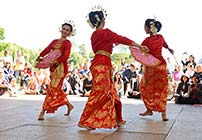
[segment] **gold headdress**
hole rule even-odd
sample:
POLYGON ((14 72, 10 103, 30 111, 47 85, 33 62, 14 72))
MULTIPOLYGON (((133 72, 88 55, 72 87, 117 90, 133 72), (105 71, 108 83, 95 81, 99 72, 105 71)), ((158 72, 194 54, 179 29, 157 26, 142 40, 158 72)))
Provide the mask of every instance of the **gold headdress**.
MULTIPOLYGON (((91 12, 102 11, 104 18, 108 17, 107 16, 107 12, 106 11, 101 5, 96 5, 98 6, 95 6, 91 8, 91 12)), ((92 24, 89 18, 89 14, 86 16, 87 20, 88 25, 89 24, 91 28, 95 28, 96 26, 97 25, 98 25, 101 20, 98 15, 95 15, 96 20, 97 22, 93 24, 95 25, 92 24)))
POLYGON ((72 31, 70 35, 73 36, 76 34, 76 27, 75 29, 76 26, 73 20, 66 20, 68 19, 64 20, 64 23, 70 24, 72 27, 72 31))
POLYGON ((155 15, 153 21, 150 22, 150 31, 154 34, 152 35, 156 35, 158 31, 159 30, 155 27, 156 17, 155 15))

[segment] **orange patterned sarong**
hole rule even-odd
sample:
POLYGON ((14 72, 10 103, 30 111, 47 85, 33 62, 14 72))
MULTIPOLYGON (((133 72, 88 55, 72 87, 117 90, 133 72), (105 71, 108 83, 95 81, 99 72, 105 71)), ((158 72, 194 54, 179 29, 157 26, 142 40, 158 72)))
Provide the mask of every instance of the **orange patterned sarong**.
POLYGON ((98 65, 91 67, 91 71, 93 78, 93 86, 89 97, 82 114, 78 125, 80 126, 94 128, 115 128, 117 127, 117 123, 119 123, 123 122, 122 115, 122 105, 119 97, 112 81, 111 76, 112 76, 111 71, 111 67, 103 65, 98 65))
POLYGON ((168 90, 168 77, 165 64, 154 67, 148 67, 144 66, 143 75, 140 85, 140 89, 142 100, 143 100, 146 107, 147 108, 153 111, 164 112, 166 111, 167 98, 168 90))
POLYGON ((43 110, 47 111, 45 112, 48 113, 53 113, 61 106, 65 105, 69 102, 66 96, 67 96, 63 90, 62 89, 64 79, 66 76, 66 74, 64 72, 64 67, 62 63, 58 65, 56 69, 53 72, 52 71, 50 76, 51 82, 48 89, 46 93, 46 97, 43 104, 43 110))

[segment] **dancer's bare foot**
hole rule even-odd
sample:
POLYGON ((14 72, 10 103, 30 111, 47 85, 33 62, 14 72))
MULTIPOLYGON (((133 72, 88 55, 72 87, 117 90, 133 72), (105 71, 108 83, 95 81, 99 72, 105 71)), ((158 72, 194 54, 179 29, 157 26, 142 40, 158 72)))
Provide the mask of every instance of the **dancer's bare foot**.
POLYGON ((38 119, 39 120, 44 120, 44 112, 40 112, 38 119))
POLYGON ((154 113, 150 110, 147 110, 143 113, 138 114, 141 116, 152 116, 153 114, 154 113))
POLYGON ((69 116, 71 112, 74 107, 72 104, 67 104, 68 110, 66 114, 63 115, 65 116, 69 116))
POLYGON ((126 124, 126 120, 123 120, 117 123, 118 128, 119 127, 120 127, 125 124, 126 124))
POLYGON ((168 121, 169 119, 168 120, 167 116, 165 112, 162 112, 161 117, 162 115, 162 121, 168 121))

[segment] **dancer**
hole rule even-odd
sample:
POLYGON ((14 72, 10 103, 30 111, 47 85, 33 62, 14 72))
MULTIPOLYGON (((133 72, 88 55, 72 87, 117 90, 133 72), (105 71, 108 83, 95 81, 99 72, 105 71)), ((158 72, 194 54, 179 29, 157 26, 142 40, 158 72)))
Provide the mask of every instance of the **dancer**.
POLYGON ((166 114, 167 95, 168 93, 168 77, 166 69, 166 62, 163 57, 162 54, 162 47, 167 48, 171 54, 175 54, 173 50, 169 48, 162 35, 156 33, 160 31, 160 30, 162 26, 160 22, 155 20, 156 19, 147 19, 145 22, 145 30, 146 34, 150 34, 150 36, 145 39, 142 44, 148 47, 149 51, 148 53, 150 54, 159 60, 160 60, 160 64, 154 67, 152 67, 144 65, 143 76, 140 85, 140 89, 142 100, 143 100, 147 110, 143 113, 140 113, 141 116, 150 116, 154 113, 151 111, 153 111, 161 112, 163 122, 164 121, 168 121, 166 114))
POLYGON ((44 120, 44 114, 47 113, 53 113, 61 106, 66 105, 68 109, 67 108, 67 113, 64 115, 66 116, 70 115, 71 110, 73 109, 73 105, 69 102, 64 91, 62 89, 63 82, 68 72, 68 65, 67 61, 69 57, 71 49, 71 42, 65 38, 69 36, 74 35, 75 31, 73 22, 71 21, 67 21, 62 25, 61 32, 61 37, 60 39, 56 39, 51 42, 49 46, 42 51, 37 59, 37 61, 42 61, 44 57, 45 56, 50 52, 57 49, 61 51, 61 55, 60 57, 56 59, 52 59, 50 63, 49 62, 50 72, 50 84, 46 93, 46 97, 42 107, 42 109, 39 115, 38 120, 44 120))
POLYGON ((134 46, 139 47, 144 47, 125 37, 120 36, 108 29, 104 29, 106 13, 101 7, 97 7, 96 11, 91 11, 88 15, 88 22, 92 28, 96 28, 91 37, 91 42, 93 51, 95 54, 93 61, 92 59, 90 70, 92 74, 93 80, 93 86, 83 112, 79 121, 78 126, 89 129, 102 128, 115 128, 127 122, 122 118, 122 104, 116 90, 112 81, 112 66, 110 57, 112 53, 113 44, 122 44, 134 46))

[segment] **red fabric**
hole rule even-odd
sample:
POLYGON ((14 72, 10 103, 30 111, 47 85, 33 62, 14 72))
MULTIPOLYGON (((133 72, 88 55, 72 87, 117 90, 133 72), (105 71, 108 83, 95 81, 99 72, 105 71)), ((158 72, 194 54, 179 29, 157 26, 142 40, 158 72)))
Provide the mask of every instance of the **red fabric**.
POLYGON ((154 35, 146 38, 142 43, 142 45, 147 46, 149 49, 150 50, 149 53, 150 54, 157 58, 161 61, 161 64, 166 64, 166 62, 163 57, 162 54, 162 47, 168 48, 168 46, 164 39, 162 35, 158 34, 159 35, 154 35))
POLYGON ((146 107, 147 108, 153 111, 164 112, 166 111, 167 98, 168 90, 168 77, 166 69, 166 65, 159 65, 161 66, 153 67, 144 67, 142 81, 141 79, 140 85, 140 89, 142 100, 143 100, 146 107))
POLYGON ((99 65, 97 66, 91 67, 91 71, 93 78, 93 87, 90 93, 90 95, 86 104, 83 112, 80 119, 79 124, 81 126, 95 128, 115 128, 117 127, 117 123, 121 123, 123 122, 122 113, 122 104, 113 83, 111 79, 111 69, 109 66, 99 65))
MULTIPOLYGON (((131 45, 133 41, 125 37, 119 35, 115 33, 108 29, 99 29, 94 32, 91 37, 91 43, 94 54, 95 53, 99 50, 103 50, 111 54, 112 53, 113 45, 114 44, 120 44, 131 45)), ((90 66, 101 65, 99 64, 105 65, 112 66, 111 61, 111 59, 109 57, 99 54, 97 55, 96 55, 92 61, 92 65, 90 66)))
MULTIPOLYGON (((64 65, 64 70, 66 74, 68 71, 68 64, 67 59, 69 58, 71 47, 71 42, 68 40, 64 40, 60 48, 58 49, 60 49, 62 53, 61 58, 60 56, 57 60, 58 63, 63 63, 64 65)), ((40 54, 41 57, 42 55, 42 57, 49 53, 52 49, 56 49, 54 48, 56 44, 58 41, 58 39, 55 40, 54 40, 48 45, 49 46, 45 48, 40 54)), ((52 71, 54 71, 57 66, 54 66, 49 69, 52 71)))

